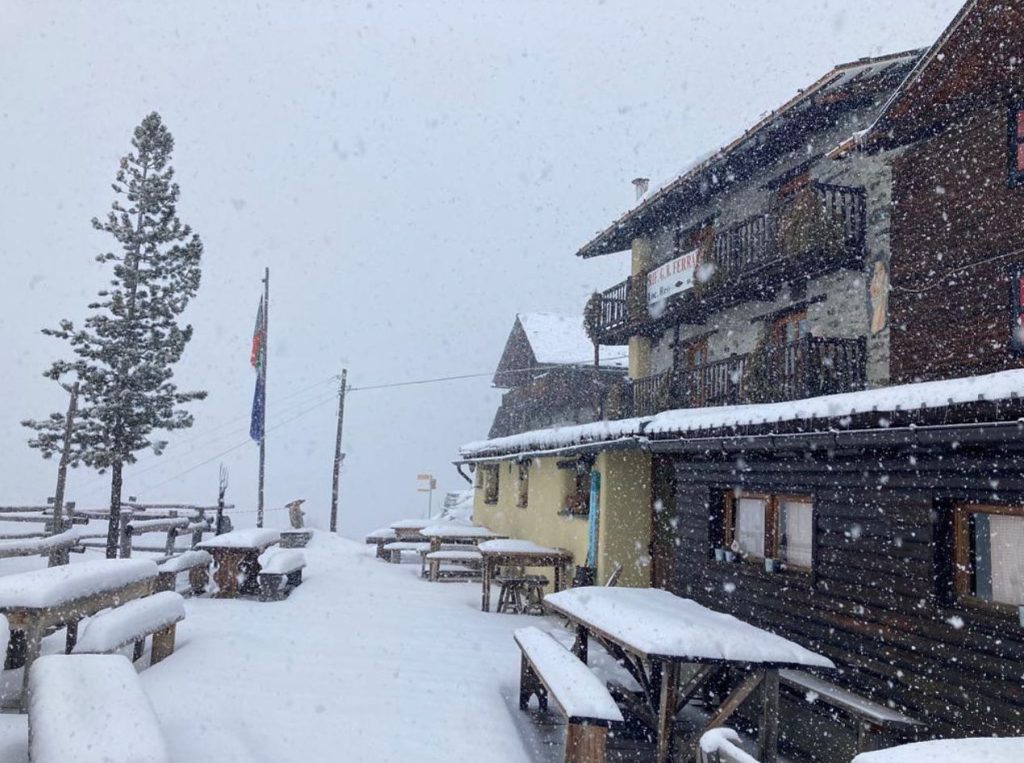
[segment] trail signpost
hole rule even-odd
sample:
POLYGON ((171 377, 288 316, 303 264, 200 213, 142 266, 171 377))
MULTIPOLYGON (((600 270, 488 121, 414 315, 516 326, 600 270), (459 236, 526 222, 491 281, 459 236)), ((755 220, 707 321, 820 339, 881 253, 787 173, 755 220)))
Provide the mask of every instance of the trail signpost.
POLYGON ((427 519, 431 518, 432 510, 432 492, 436 489, 437 485, 435 477, 429 473, 422 473, 417 475, 417 480, 421 483, 416 492, 428 492, 428 508, 427 519))

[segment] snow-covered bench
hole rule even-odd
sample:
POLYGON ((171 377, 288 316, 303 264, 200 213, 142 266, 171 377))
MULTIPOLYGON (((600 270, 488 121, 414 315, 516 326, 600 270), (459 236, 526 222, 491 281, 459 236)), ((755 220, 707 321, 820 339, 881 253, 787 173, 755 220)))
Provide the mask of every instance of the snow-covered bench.
POLYGON ((482 554, 475 548, 465 550, 444 550, 432 551, 426 554, 426 559, 429 565, 429 580, 437 582, 442 577, 441 570, 441 564, 458 565, 465 569, 461 572, 448 572, 443 576, 447 578, 477 578, 481 575, 483 560, 482 554))
POLYGON ((142 657, 146 637, 152 634, 151 664, 156 664, 174 652, 176 624, 185 617, 183 596, 175 592, 165 591, 134 600, 115 608, 99 613, 88 620, 80 633, 73 654, 110 654, 129 644, 134 643, 133 661, 142 657))
POLYGON ((365 542, 376 546, 376 558, 383 559, 387 558, 384 548, 385 544, 397 541, 397 536, 393 528, 381 528, 372 532, 365 536, 365 542))
MULTIPOLYGON (((421 564, 421 577, 425 579, 429 577, 429 569, 427 559, 428 554, 431 553, 431 544, 425 543, 418 552, 420 556, 421 564)), ((442 543, 438 551, 455 551, 474 550, 473 546, 462 543, 442 543)))
POLYGON ((837 709, 854 719, 857 724, 857 752, 863 752, 874 748, 874 738, 888 731, 902 738, 912 733, 915 727, 922 726, 921 722, 883 705, 863 697, 809 673, 797 670, 779 670, 780 684, 796 691, 803 701, 820 701, 837 709))
POLYGON ((29 728, 29 759, 35 763, 168 763, 170 758, 165 740, 152 706, 143 691, 138 675, 127 659, 119 655, 50 655, 38 659, 32 667, 29 682, 28 724, 29 728))
POLYGON ((757 759, 741 748, 739 734, 733 729, 726 727, 718 727, 705 732, 699 740, 700 763, 758 763, 757 759))
POLYGON ((285 598, 291 590, 302 583, 302 571, 306 565, 305 556, 302 551, 294 549, 269 549, 259 558, 261 569, 259 575, 260 597, 261 601, 273 601, 285 598))
POLYGON ((209 552, 201 550, 188 550, 163 562, 158 567, 156 590, 161 591, 176 591, 176 582, 178 574, 188 572, 189 592, 195 595, 205 592, 209 579, 213 558, 209 552))
POLYGON ((541 709, 546 710, 550 698, 568 719, 564 760, 568 763, 601 763, 605 758, 605 743, 608 723, 624 721, 621 712, 602 682, 584 663, 547 633, 534 626, 515 630, 514 638, 522 653, 519 698, 520 710, 527 710, 531 695, 536 695, 541 709))
POLYGON ((397 541, 388 543, 382 547, 388 561, 397 564, 401 563, 402 552, 408 551, 413 552, 430 551, 430 546, 429 542, 397 541))
POLYGON ((24 556, 51 555, 56 557, 56 564, 68 564, 68 553, 80 543, 82 536, 81 530, 73 528, 60 533, 44 537, 22 538, 0 541, 0 559, 24 556))

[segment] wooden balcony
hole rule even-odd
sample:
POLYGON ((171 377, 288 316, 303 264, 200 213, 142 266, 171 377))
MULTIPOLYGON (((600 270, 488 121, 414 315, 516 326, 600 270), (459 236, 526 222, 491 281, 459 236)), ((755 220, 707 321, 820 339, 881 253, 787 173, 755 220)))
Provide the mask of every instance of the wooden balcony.
POLYGON ((690 368, 673 369, 659 374, 627 382, 624 416, 645 416, 669 409, 706 407, 764 402, 779 402, 864 389, 866 381, 866 340, 862 338, 805 337, 792 343, 765 348, 759 371, 748 367, 753 363, 751 354, 737 355, 718 361, 690 368))
MULTIPOLYGON (((801 277, 805 278, 862 262, 865 254, 866 218, 866 194, 863 189, 812 182, 784 203, 716 232, 707 256, 717 269, 711 280, 700 289, 694 288, 673 298, 658 322, 666 326, 679 321, 702 322, 708 313, 753 298, 770 298, 781 284, 801 277)), ((642 278, 627 279, 598 295, 596 335, 603 344, 622 344, 631 336, 650 328, 653 323, 646 310, 646 294, 633 295, 633 289, 645 287, 642 278)))

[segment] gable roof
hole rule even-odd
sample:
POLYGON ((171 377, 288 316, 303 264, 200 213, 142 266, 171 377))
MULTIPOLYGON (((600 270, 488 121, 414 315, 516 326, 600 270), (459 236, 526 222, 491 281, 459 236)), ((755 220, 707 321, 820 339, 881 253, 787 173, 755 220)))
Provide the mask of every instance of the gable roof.
POLYGON ((914 137, 955 109, 958 101, 969 100, 969 96, 987 87, 999 87, 1016 73, 1017 97, 1024 88, 1020 63, 1024 55, 1024 0, 968 0, 932 46, 928 49, 889 99, 862 140, 866 146, 897 145, 914 137))
MULTIPOLYGON (((494 375, 494 386, 505 387, 516 386, 545 368, 574 366, 583 367, 593 367, 594 345, 585 332, 581 315, 565 315, 550 313, 522 313, 517 315, 494 375)), ((628 368, 628 348, 624 346, 600 346, 600 365, 601 369, 620 370, 628 368)))
POLYGON ((894 87, 904 79, 906 73, 922 54, 923 50, 913 50, 875 57, 867 57, 836 66, 775 110, 766 115, 740 135, 713 152, 703 155, 660 184, 655 184, 626 212, 577 251, 576 255, 584 258, 622 251, 628 248, 635 232, 642 227, 643 218, 669 196, 697 187, 709 173, 723 165, 727 159, 744 148, 753 146, 764 138, 769 128, 785 116, 821 104, 829 104, 842 97, 844 91, 873 86, 880 90, 894 87))

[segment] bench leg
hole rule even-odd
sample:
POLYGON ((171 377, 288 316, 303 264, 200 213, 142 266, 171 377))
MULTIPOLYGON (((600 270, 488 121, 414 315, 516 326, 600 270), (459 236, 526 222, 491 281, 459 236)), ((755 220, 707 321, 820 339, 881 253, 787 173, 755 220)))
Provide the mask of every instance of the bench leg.
POLYGON ((606 740, 607 728, 602 726, 577 724, 569 723, 566 728, 565 751, 564 759, 565 763, 603 763, 605 759, 606 740))
POLYGON ((176 633, 176 624, 173 624, 168 627, 154 633, 152 638, 151 665, 156 664, 172 654, 174 650, 176 633))
POLYGON ((140 639, 134 642, 132 660, 133 662, 138 661, 142 657, 144 653, 145 639, 140 639))
POLYGON ((521 710, 527 710, 531 696, 536 694, 541 711, 547 711, 547 692, 524 654, 521 658, 520 690, 519 695, 519 706, 521 710))
POLYGON ((28 694, 28 684, 31 667, 35 660, 40 656, 43 635, 43 630, 33 625, 31 625, 24 630, 25 646, 25 655, 23 679, 23 688, 21 700, 21 709, 27 710, 28 694))
POLYGON ((189 585, 191 590, 194 595, 198 595, 205 592, 209 582, 209 571, 207 566, 191 568, 188 573, 189 581, 189 585))
POLYGON ((296 587, 301 584, 302 580, 302 569, 287 574, 287 585, 292 588, 296 587))
POLYGON ((67 623, 66 628, 65 654, 71 654, 77 642, 78 628, 79 622, 77 621, 67 623))

